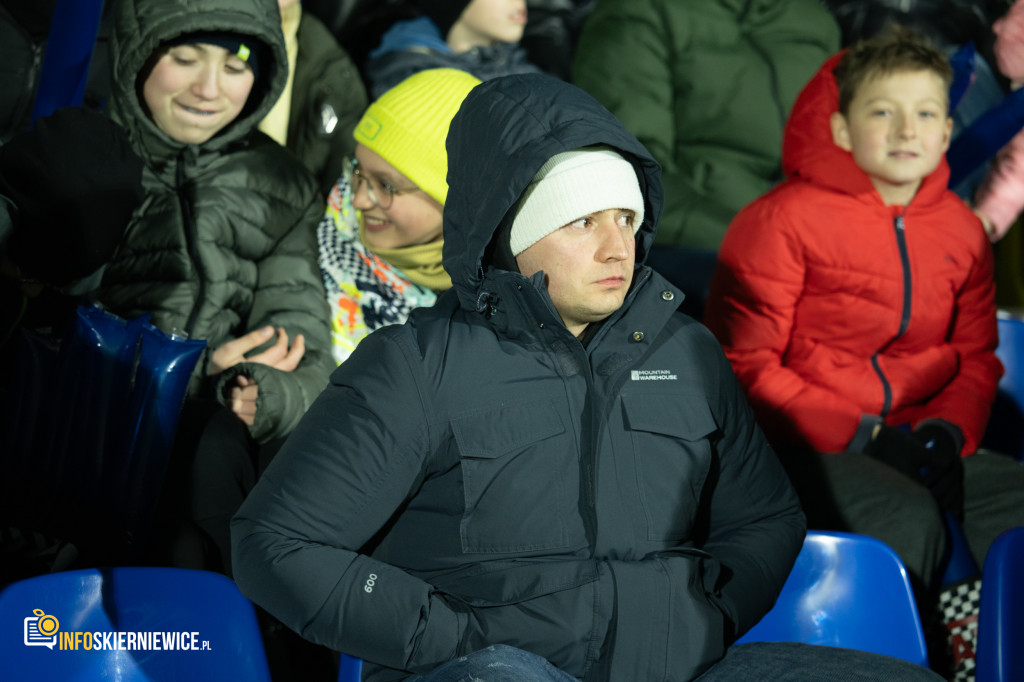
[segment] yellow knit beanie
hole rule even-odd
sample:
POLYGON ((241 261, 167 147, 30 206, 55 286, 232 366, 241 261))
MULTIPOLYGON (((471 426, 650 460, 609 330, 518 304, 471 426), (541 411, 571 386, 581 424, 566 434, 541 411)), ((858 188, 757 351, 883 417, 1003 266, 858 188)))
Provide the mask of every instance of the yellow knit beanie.
POLYGON ((439 68, 418 72, 387 91, 371 104, 354 130, 354 139, 377 153, 424 191, 443 205, 447 195, 447 157, 445 143, 450 123, 469 91, 481 81, 467 72, 449 68, 439 68))

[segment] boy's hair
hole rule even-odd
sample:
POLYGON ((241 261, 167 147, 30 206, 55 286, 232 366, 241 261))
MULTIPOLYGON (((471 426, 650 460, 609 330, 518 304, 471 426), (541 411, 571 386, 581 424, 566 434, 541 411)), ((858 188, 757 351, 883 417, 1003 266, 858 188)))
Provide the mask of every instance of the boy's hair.
POLYGON ((849 105, 864 82, 871 78, 903 71, 931 71, 940 77, 948 90, 953 81, 953 71, 945 54, 925 37, 899 24, 892 24, 880 33, 870 38, 859 41, 849 48, 833 71, 839 90, 839 110, 844 116, 848 113, 849 105))

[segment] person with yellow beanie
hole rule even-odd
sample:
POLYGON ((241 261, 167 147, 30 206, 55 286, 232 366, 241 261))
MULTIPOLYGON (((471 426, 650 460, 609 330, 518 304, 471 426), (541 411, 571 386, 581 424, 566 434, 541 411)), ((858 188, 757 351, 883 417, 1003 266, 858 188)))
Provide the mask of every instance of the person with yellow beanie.
POLYGON ((432 305, 440 292, 450 288, 452 282, 442 266, 442 215, 448 189, 445 142, 449 125, 466 95, 481 81, 462 70, 444 68, 421 71, 402 81, 371 104, 354 130, 355 151, 349 165, 330 191, 326 213, 318 228, 319 262, 330 308, 334 360, 341 364, 364 336, 384 325, 404 322, 413 308, 432 305))

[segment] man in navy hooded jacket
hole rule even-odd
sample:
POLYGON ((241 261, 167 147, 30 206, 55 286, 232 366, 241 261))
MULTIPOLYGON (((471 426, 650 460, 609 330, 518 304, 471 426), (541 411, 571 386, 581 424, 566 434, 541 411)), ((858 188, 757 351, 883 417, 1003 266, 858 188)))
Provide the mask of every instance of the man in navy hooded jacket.
MULTIPOLYGON (((761 433, 716 341, 704 327, 677 311, 683 294, 642 263, 652 243, 662 200, 660 168, 615 118, 581 90, 547 76, 526 75, 492 79, 471 91, 448 132, 449 192, 444 215, 444 264, 455 285, 432 308, 416 310, 406 324, 383 328, 368 337, 336 372, 232 522, 235 577, 243 592, 305 638, 365 659, 364 680, 457 679, 476 661, 488 671, 481 679, 686 680, 707 671, 742 675, 726 648, 771 609, 805 537, 805 520, 788 480, 761 433)), ((817 647, 749 643, 736 647, 773 679, 786 679, 817 647), (783 646, 793 656, 772 658, 783 646)), ((893 680, 928 672, 909 664, 893 680)))

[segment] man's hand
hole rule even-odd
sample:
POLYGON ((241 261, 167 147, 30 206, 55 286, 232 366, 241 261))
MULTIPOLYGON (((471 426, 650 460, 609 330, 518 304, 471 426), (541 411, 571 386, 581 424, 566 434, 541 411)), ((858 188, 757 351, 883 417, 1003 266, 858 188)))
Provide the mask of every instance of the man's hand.
POLYGON ((224 344, 215 350, 211 356, 209 374, 215 375, 240 362, 253 362, 267 365, 288 373, 296 368, 304 354, 304 337, 300 334, 296 336, 290 348, 288 336, 282 327, 277 328, 277 340, 269 349, 251 357, 246 357, 245 354, 265 343, 274 333, 273 327, 267 326, 224 344))

